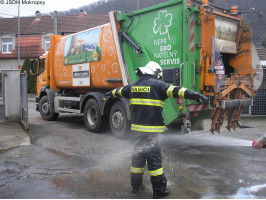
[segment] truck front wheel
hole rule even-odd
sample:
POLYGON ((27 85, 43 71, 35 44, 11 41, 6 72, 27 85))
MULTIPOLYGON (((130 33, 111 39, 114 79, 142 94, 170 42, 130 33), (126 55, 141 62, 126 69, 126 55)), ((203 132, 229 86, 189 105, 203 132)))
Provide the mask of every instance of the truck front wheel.
POLYGON ((40 99, 39 106, 39 110, 41 115, 43 119, 50 121, 54 120, 58 117, 59 113, 55 113, 54 111, 51 111, 50 103, 48 97, 49 96, 44 96, 40 99))
POLYGON ((99 105, 95 99, 89 99, 86 103, 84 113, 84 121, 86 126, 89 131, 94 132, 99 132, 103 127, 102 128, 103 121, 103 117, 101 116, 100 109, 99 105))
POLYGON ((109 121, 111 130, 115 137, 120 138, 125 138, 129 136, 129 132, 130 124, 127 118, 126 111, 124 105, 121 101, 116 101, 112 106, 110 112, 109 121))

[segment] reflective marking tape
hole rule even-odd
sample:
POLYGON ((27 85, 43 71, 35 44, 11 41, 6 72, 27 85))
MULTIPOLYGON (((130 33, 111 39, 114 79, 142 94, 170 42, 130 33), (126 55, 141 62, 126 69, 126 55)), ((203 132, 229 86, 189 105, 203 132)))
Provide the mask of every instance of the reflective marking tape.
POLYGON ((150 176, 158 176, 163 174, 163 168, 159 168, 159 169, 153 171, 149 171, 150 176))
POLYGON ((208 110, 208 104, 198 104, 194 105, 191 105, 187 106, 187 110, 192 112, 199 111, 208 110))
POLYGON ((142 105, 155 106, 159 106, 163 108, 165 103, 165 102, 160 100, 146 99, 139 99, 133 98, 129 100, 131 106, 132 105, 142 105))
POLYGON ((194 52, 194 14, 191 14, 190 17, 190 51, 193 52, 194 52))
POLYGON ((178 96, 183 99, 186 97, 184 97, 185 95, 185 91, 188 89, 181 87, 183 88, 179 89, 178 96))
POLYGON ((173 99, 173 91, 175 87, 171 85, 171 87, 170 85, 168 89, 167 90, 167 95, 168 97, 172 97, 173 99))
POLYGON ((116 89, 113 89, 112 92, 113 97, 116 97, 116 89))
POLYGON ((123 96, 122 95, 122 91, 123 87, 118 91, 118 93, 122 98, 123 96))
POLYGON ((144 173, 144 168, 136 168, 131 166, 131 172, 134 173, 144 173))
POLYGON ((184 99, 178 98, 177 99, 177 104, 183 104, 184 103, 184 99))
POLYGON ((165 126, 149 126, 141 125, 131 124, 131 130, 142 132, 153 132, 157 133, 160 132, 164 132, 165 128, 165 126))

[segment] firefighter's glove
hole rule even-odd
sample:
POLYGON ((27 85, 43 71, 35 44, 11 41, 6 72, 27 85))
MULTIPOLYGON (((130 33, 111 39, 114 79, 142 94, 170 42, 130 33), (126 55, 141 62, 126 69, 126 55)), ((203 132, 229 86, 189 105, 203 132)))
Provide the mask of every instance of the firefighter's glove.
POLYGON ((104 94, 107 96, 113 96, 112 93, 112 91, 109 91, 104 94))
POLYGON ((185 99, 195 100, 199 103, 203 103, 204 100, 208 100, 209 99, 205 96, 192 90, 186 89, 185 94, 185 99))
POLYGON ((194 95, 194 100, 198 101, 197 102, 202 104, 205 100, 208 100, 208 98, 204 95, 197 92, 195 92, 194 95))

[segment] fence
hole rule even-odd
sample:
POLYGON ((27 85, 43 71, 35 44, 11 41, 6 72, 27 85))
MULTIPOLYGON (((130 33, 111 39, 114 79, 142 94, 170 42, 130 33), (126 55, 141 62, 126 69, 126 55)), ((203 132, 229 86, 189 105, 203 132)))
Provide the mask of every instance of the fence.
POLYGON ((3 75, 0 71, 0 121, 3 121, 5 118, 5 112, 4 99, 4 95, 3 97, 4 93, 4 86, 3 75))
POLYGON ((256 116, 261 115, 266 115, 266 68, 263 68, 263 80, 262 84, 260 88, 257 92, 253 102, 253 106, 248 106, 244 107, 242 114, 248 115, 252 115, 256 116))
POLYGON ((21 124, 23 128, 27 131, 28 129, 28 106, 27 89, 27 73, 22 73, 21 76, 21 124))

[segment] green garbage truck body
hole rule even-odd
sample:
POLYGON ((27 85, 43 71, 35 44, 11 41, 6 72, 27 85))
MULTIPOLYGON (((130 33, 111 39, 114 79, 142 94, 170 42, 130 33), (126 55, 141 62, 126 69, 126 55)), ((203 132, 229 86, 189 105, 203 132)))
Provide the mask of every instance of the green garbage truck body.
MULTIPOLYGON (((163 69, 164 81, 176 85, 182 86, 196 91, 200 91, 200 87, 199 80, 200 74, 195 72, 199 68, 200 48, 196 48, 193 44, 200 44, 200 26, 195 26, 195 20, 199 19, 199 12, 196 12, 192 9, 187 9, 187 1, 173 1, 129 14, 117 13, 117 19, 120 23, 120 32, 122 31, 127 34, 139 47, 143 53, 136 53, 136 51, 129 42, 123 42, 122 45, 123 53, 131 81, 135 81, 138 77, 134 73, 137 67, 144 66, 150 60, 157 62, 163 69), (194 23, 193 27, 190 27, 190 23, 194 23), (193 37, 191 40, 190 33, 193 37)), ((187 129, 190 125, 187 119, 190 116, 187 110, 187 105, 196 105, 196 102, 186 100, 185 102, 176 102, 179 100, 168 98, 163 111, 163 115, 166 125, 184 123, 187 129)), ((209 109, 207 113, 202 111, 198 117, 200 119, 209 115, 210 116, 209 109)), ((207 110, 208 106, 204 105, 205 106, 200 106, 199 111, 207 110)))

